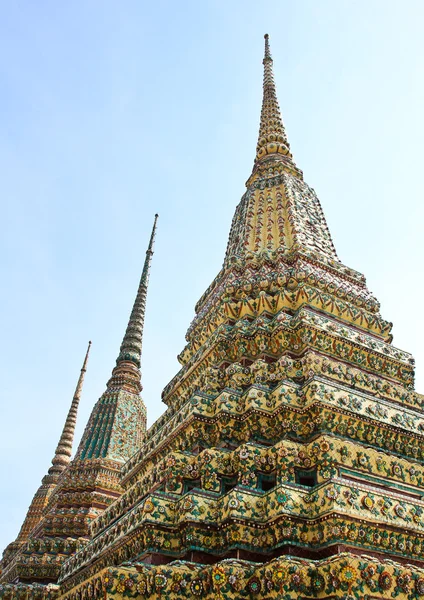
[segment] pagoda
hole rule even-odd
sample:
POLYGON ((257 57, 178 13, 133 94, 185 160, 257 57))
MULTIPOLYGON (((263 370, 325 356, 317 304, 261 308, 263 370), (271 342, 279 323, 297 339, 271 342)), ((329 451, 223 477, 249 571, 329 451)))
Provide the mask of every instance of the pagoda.
POLYGON ((74 458, 71 462, 72 447, 78 407, 91 344, 90 342, 75 392, 62 434, 50 467, 34 497, 17 539, 6 548, 0 563, 0 580, 11 585, 0 585, 0 598, 55 598, 58 594, 57 582, 63 562, 86 544, 90 536, 89 524, 123 493, 120 481, 122 468, 125 463, 143 443, 146 430, 146 408, 140 396, 142 388, 140 371, 143 331, 149 275, 158 215, 156 214, 136 297, 116 363, 105 391, 94 407, 74 458))
MULTIPOLYGON (((338 258, 318 197, 294 162, 277 100, 268 35, 265 39, 263 98, 258 143, 252 172, 233 219, 223 267, 195 307, 195 316, 186 335, 187 344, 178 357, 182 367, 161 394, 167 410, 146 432, 144 408, 134 403, 131 421, 120 422, 120 436, 127 441, 116 454, 100 441, 101 419, 107 419, 105 407, 96 407, 76 456, 61 476, 67 482, 77 468, 81 487, 88 486, 87 460, 113 461, 115 499, 101 506, 75 535, 79 545, 61 561, 57 584, 43 594, 65 600, 118 599, 177 599, 181 598, 289 600, 330 599, 424 599, 424 397, 414 391, 414 359, 392 344, 391 323, 384 320, 362 274, 344 265, 338 258)), ((130 348, 123 347, 107 394, 124 394, 121 373, 134 397, 139 390, 130 383, 140 364, 130 348)), ((36 538, 57 504, 50 502, 28 540, 36 538)), ((71 494, 73 507, 82 501, 71 494)), ((55 534, 65 536, 66 526, 55 534)), ((11 595, 16 588, 5 586, 11 595)))
MULTIPOLYGON (((2 579, 20 579, 16 569, 19 556, 31 533, 41 521, 45 510, 62 474, 68 466, 71 460, 73 442, 79 404, 83 387, 84 378, 86 371, 91 344, 90 340, 75 391, 62 433, 48 472, 43 478, 40 486, 34 496, 16 540, 7 546, 3 554, 3 558, 1 562, 2 572, 2 579)), ((75 551, 75 544, 68 544, 68 551, 75 551)))

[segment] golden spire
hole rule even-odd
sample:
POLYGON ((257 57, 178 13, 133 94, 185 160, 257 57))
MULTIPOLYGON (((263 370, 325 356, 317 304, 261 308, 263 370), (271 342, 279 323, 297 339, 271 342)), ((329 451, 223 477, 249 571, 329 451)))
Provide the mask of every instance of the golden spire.
POLYGON ((252 173, 246 183, 248 190, 237 207, 232 223, 224 265, 232 264, 234 260, 261 261, 265 255, 274 261, 277 256, 287 255, 299 252, 318 254, 328 260, 339 262, 320 203, 314 191, 303 180, 303 173, 294 163, 287 138, 277 98, 273 74, 273 63, 270 51, 268 34, 265 38, 263 93, 263 98, 257 151, 252 173))
POLYGON ((270 51, 269 40, 268 34, 265 34, 265 49, 263 63, 264 67, 263 86, 263 98, 260 125, 255 164, 260 160, 270 154, 281 154, 291 158, 290 146, 286 134, 278 103, 273 73, 273 62, 270 51))
POLYGON ((63 471, 69 463, 71 458, 74 434, 76 423, 78 407, 80 399, 91 345, 91 341, 89 341, 87 350, 73 398, 65 423, 54 457, 52 460, 52 465, 48 471, 49 475, 58 475, 63 472, 63 471))

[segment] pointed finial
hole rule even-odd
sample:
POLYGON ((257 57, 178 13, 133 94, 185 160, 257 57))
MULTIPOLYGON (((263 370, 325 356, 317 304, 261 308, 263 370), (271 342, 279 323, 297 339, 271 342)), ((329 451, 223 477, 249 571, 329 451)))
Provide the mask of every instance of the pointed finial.
POLYGON ((290 149, 281 115, 276 93, 273 72, 273 61, 271 55, 269 41, 269 35, 265 33, 265 47, 263 63, 264 67, 263 86, 263 99, 261 115, 260 126, 255 164, 260 160, 270 154, 291 157, 290 149))
POLYGON ((89 354, 91 346, 91 341, 89 341, 88 346, 79 377, 71 405, 65 423, 54 457, 52 460, 52 465, 48 471, 49 475, 60 475, 69 463, 72 453, 73 440, 77 417, 77 413, 83 385, 85 372, 86 372, 89 354))
POLYGON ((159 215, 156 213, 155 215, 154 222, 150 239, 147 251, 146 250, 146 254, 149 253, 153 253, 154 238, 155 238, 157 222, 159 215))
POLYGON ((272 59, 270 52, 269 41, 269 36, 267 33, 264 35, 265 43, 265 47, 264 60, 267 59, 272 59))
POLYGON ((117 365, 125 361, 131 362, 140 368, 142 347, 142 342, 148 283, 151 261, 152 257, 158 217, 158 214, 155 214, 154 222, 147 250, 139 286, 137 294, 130 317, 128 325, 120 348, 120 352, 116 362, 117 365))

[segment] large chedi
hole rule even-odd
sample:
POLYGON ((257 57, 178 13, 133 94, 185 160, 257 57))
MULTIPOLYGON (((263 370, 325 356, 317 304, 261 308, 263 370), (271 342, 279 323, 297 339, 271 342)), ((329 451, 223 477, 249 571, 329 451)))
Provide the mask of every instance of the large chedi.
POLYGON ((168 409, 145 434, 143 444, 119 471, 120 496, 92 521, 79 549, 63 562, 56 593, 65 600, 140 598, 277 599, 342 598, 347 599, 424 598, 424 397, 414 392, 414 361, 410 355, 392 346, 391 325, 380 316, 378 303, 368 290, 363 275, 342 264, 338 258, 318 199, 293 161, 276 96, 268 39, 265 35, 264 93, 257 153, 247 189, 235 212, 223 267, 196 306, 196 315, 187 333, 187 344, 179 358, 183 367, 162 392, 168 409))

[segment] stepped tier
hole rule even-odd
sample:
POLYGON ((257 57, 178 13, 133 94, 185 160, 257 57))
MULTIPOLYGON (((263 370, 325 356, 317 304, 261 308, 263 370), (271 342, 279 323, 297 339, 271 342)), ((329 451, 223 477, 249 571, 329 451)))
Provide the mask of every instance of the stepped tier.
POLYGON ((122 495, 90 525, 90 541, 62 565, 60 580, 65 596, 106 568, 132 559, 156 566, 178 560, 205 563, 237 558, 261 563, 282 555, 296 554, 310 561, 340 553, 341 548, 400 559, 407 553, 413 563, 424 566, 424 494, 420 491, 424 476, 424 430, 423 397, 414 391, 414 361, 411 355, 391 345, 391 324, 381 319, 378 301, 369 293, 363 276, 341 264, 336 256, 315 195, 297 174, 284 173, 285 179, 296 177, 297 202, 319 215, 321 247, 315 245, 313 232, 299 233, 313 217, 300 209, 291 217, 288 186, 274 179, 261 189, 259 171, 236 211, 223 269, 196 306, 196 316, 187 334, 188 345, 179 357, 183 367, 165 389, 162 396, 169 409, 147 432, 143 444, 121 469, 122 495), (274 224, 269 226, 278 246, 265 245, 267 224, 260 220, 260 206, 268 201, 274 224), (275 227, 279 213, 297 228, 299 245, 287 224, 275 227), (245 224, 256 218, 256 238, 245 224))
MULTIPOLYGON (((306 304, 331 315, 345 324, 351 324, 361 330, 367 331, 385 341, 390 341, 391 324, 383 320, 378 312, 379 304, 368 290, 363 275, 345 266, 333 257, 332 244, 315 194, 306 183, 293 180, 303 188, 298 191, 297 204, 309 208, 305 215, 294 211, 286 187, 276 184, 273 179, 266 181, 266 190, 251 190, 246 193, 236 210, 223 269, 196 305, 196 316, 187 333, 188 345, 179 358, 183 365, 192 358, 198 349, 215 331, 222 322, 243 316, 255 317, 265 312, 275 314, 283 309, 293 311, 306 304), (267 203, 270 233, 266 234, 267 228, 263 222, 258 230, 256 211, 258 202, 267 203), (297 236, 293 233, 286 239, 284 231, 277 232, 276 224, 281 220, 290 227, 306 228, 307 232, 297 236), (326 234, 325 243, 330 246, 331 253, 315 242, 315 236, 322 237, 324 230, 326 234), (313 225, 314 221, 322 223, 322 232, 313 225), (244 213, 255 215, 248 228, 249 220, 244 213), (268 244, 264 242, 268 237, 274 241, 268 244)), ((291 175, 284 174, 286 178, 293 179, 291 175)))
POLYGON ((120 465, 111 461, 97 460, 87 461, 73 461, 67 470, 63 473, 42 514, 42 518, 33 530, 28 540, 11 559, 2 563, 2 577, 3 581, 38 582, 56 582, 63 562, 85 544, 89 536, 89 524, 123 492, 119 479, 120 465))
POLYGON ((88 568, 91 574, 108 564, 118 564, 129 557, 144 555, 146 560, 169 560, 173 557, 187 558, 194 551, 219 556, 243 551, 269 554, 288 551, 291 546, 318 553, 341 544, 400 556, 408 547, 409 556, 420 563, 424 558, 422 504, 424 416, 419 411, 311 374, 306 383, 284 381, 272 389, 255 383, 240 394, 226 388, 215 397, 206 394, 194 396, 164 427, 163 435, 156 433, 156 443, 146 442, 143 458, 121 483, 127 487, 123 495, 92 524, 90 542, 65 563, 61 577, 78 580, 81 569, 88 568), (305 489, 301 477, 313 478, 313 489, 305 489), (367 521, 366 533, 359 525, 364 517, 367 521))
POLYGON ((225 560, 213 565, 176 561, 166 565, 154 566, 139 562, 127 563, 117 568, 107 568, 70 592, 61 597, 65 600, 92 600, 107 598, 118 600, 128 598, 158 600, 162 598, 201 598, 213 600, 250 598, 260 598, 293 600, 304 599, 366 599, 381 600, 389 598, 408 600, 424 597, 424 570, 413 565, 386 560, 379 560, 369 555, 359 556, 342 551, 338 556, 311 561, 296 557, 279 557, 263 564, 235 558, 225 560))

